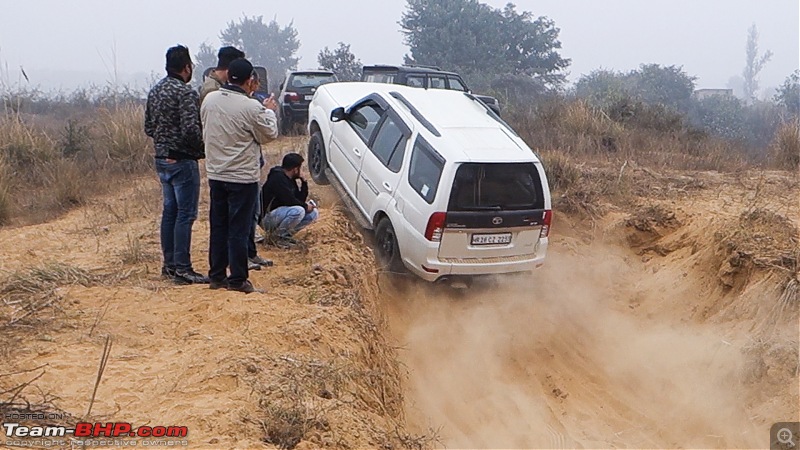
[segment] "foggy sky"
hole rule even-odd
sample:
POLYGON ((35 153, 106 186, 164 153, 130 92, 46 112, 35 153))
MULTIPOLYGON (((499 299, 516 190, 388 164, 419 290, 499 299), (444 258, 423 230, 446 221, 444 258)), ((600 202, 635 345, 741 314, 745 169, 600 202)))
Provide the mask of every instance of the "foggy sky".
MULTIPOLYGON (((29 0, 25 2, 6 1, 0 20, 0 85, 23 83, 19 66, 23 66, 32 87, 69 90, 88 83, 105 84, 115 79, 120 83, 148 84, 150 79, 162 76, 165 49, 177 43, 187 45, 194 56, 202 41, 219 47, 219 32, 230 22, 246 16, 263 15, 266 22, 275 17, 281 25, 293 22, 300 37, 300 68, 316 67, 316 55, 324 46, 335 47, 340 40, 350 44, 352 52, 365 63, 400 63, 408 48, 403 44, 398 22, 405 7, 405 0, 351 0, 340 2, 317 0, 251 0, 247 2, 171 1, 29 0)), ((687 74, 698 77, 696 87, 725 87, 732 76, 740 75, 745 63, 745 47, 748 27, 755 22, 760 33, 759 50, 770 50, 775 54, 760 74, 761 88, 776 87, 800 64, 800 2, 796 0, 516 0, 518 10, 552 18, 561 32, 562 56, 572 60, 569 79, 571 83, 595 68, 629 71, 643 62, 682 66, 687 74)), ((502 7, 507 0, 487 0, 493 7, 502 7)))

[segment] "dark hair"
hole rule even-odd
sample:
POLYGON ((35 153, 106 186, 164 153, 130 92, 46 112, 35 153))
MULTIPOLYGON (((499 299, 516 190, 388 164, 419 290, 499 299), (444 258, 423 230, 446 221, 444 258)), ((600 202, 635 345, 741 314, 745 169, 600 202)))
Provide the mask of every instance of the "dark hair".
POLYGON ((188 65, 192 64, 191 57, 188 48, 182 45, 177 45, 168 49, 166 55, 166 69, 168 73, 179 73, 188 65))
POLYGON ((242 51, 232 46, 226 46, 220 48, 218 52, 218 60, 217 69, 227 69, 230 63, 235 60, 241 58, 245 58, 245 53, 242 51))
POLYGON ((281 167, 286 170, 290 170, 301 166, 304 161, 304 159, 300 154, 296 153, 287 153, 283 158, 281 167))

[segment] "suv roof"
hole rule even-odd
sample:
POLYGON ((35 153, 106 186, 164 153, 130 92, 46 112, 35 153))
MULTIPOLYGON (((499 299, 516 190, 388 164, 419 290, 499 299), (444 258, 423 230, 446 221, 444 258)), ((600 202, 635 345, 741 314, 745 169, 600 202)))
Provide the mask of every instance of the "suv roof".
POLYGON ((393 84, 379 83, 351 82, 323 86, 339 105, 348 106, 374 93, 378 94, 405 117, 417 123, 420 130, 425 129, 433 138, 440 137, 445 141, 438 141, 435 147, 451 154, 450 159, 461 161, 537 161, 536 156, 510 127, 472 95, 459 91, 434 89, 428 90, 393 84))
POLYGON ((362 70, 365 71, 393 71, 409 73, 432 73, 457 76, 459 75, 454 72, 445 71, 437 67, 429 66, 383 65, 373 65, 369 66, 364 66, 362 70))

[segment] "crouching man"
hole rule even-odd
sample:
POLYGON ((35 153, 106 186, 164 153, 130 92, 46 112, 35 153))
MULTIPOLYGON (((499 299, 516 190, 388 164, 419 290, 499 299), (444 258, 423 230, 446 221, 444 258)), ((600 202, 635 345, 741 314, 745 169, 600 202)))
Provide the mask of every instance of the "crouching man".
POLYGON ((293 236, 300 230, 318 220, 319 212, 313 201, 308 201, 308 184, 301 174, 301 168, 304 161, 303 157, 296 153, 289 153, 284 156, 281 165, 272 168, 262 189, 262 216, 260 220, 260 225, 269 235, 270 242, 281 248, 290 248, 298 243, 293 236), (297 180, 301 181, 298 188, 297 180))

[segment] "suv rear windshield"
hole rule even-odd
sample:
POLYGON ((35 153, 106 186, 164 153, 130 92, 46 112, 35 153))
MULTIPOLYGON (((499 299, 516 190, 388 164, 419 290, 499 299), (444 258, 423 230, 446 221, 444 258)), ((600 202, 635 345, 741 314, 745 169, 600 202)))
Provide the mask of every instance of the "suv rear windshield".
POLYGON ((318 73, 320 74, 294 74, 290 76, 287 88, 287 90, 317 87, 323 84, 334 82, 335 80, 334 76, 330 74, 318 73))
POLYGON ((395 79, 396 73, 384 72, 365 73, 363 81, 367 82, 382 83, 393 84, 395 79))
POLYGON ((448 211, 515 210, 544 209, 544 200, 539 173, 534 163, 464 163, 459 166, 456 173, 448 207, 448 211))

